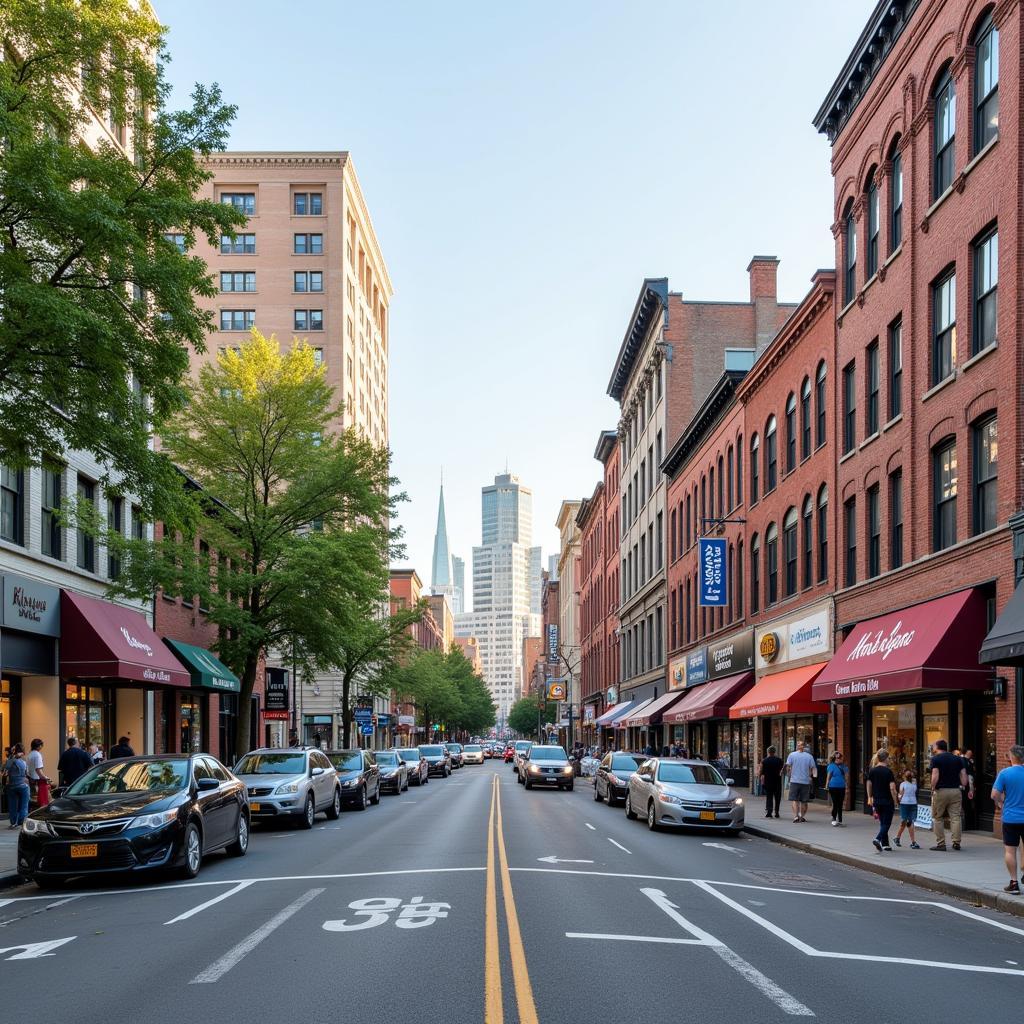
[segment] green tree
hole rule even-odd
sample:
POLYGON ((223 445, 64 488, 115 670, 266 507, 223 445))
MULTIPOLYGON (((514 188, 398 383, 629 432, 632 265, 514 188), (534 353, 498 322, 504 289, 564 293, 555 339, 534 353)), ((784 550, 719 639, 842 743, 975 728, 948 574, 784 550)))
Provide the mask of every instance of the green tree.
POLYGON ((417 718, 429 737, 431 724, 435 722, 448 722, 462 714, 460 693, 452 684, 444 653, 438 650, 418 650, 400 664, 392 678, 393 690, 400 701, 414 705, 417 718))
POLYGON ((348 680, 394 651, 418 610, 387 618, 390 557, 401 553, 390 525, 402 496, 394 494, 387 449, 376 448, 354 431, 335 432, 331 425, 340 413, 312 348, 298 341, 287 352, 255 330, 238 352, 228 350, 189 387, 189 407, 172 418, 162 433, 165 451, 192 481, 182 502, 187 514, 153 544, 110 534, 105 538, 124 565, 114 591, 139 596, 158 590, 197 598, 221 632, 216 649, 241 678, 238 735, 248 736, 250 699, 263 653, 293 648, 302 674, 342 667, 348 680))
POLYGON ((144 499, 173 478, 169 465, 149 447, 150 426, 181 408, 191 349, 202 350, 213 315, 197 306, 197 297, 217 294, 203 259, 187 254, 199 235, 213 243, 245 222, 243 213, 196 194, 209 176, 200 158, 225 147, 236 108, 224 105, 218 87, 195 86, 189 110, 169 111, 164 31, 147 4, 128 0, 4 0, 0 5, 0 386, 7 400, 0 422, 0 461, 24 466, 71 448, 89 451, 144 499), (98 117, 110 131, 89 125, 98 117))
MULTIPOLYGON (((523 697, 513 705, 508 717, 508 724, 510 728, 524 736, 537 735, 538 711, 538 702, 535 696, 523 697)), ((549 724, 553 723, 555 719, 556 705, 547 701, 543 708, 542 721, 549 724)))
POLYGON ((444 659, 447 678, 459 697, 459 710, 457 715, 449 717, 449 728, 471 735, 478 734, 494 725, 496 720, 496 706, 483 680, 473 669, 472 665, 458 646, 453 646, 444 659))

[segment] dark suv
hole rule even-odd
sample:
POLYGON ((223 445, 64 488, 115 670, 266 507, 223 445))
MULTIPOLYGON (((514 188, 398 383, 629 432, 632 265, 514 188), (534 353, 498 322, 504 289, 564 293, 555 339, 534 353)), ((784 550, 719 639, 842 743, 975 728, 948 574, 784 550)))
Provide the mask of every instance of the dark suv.
POLYGON ((443 778, 450 776, 452 772, 451 756, 445 744, 421 744, 419 748, 420 752, 428 764, 428 776, 437 776, 443 778))
POLYGON ((327 756, 335 767, 340 782, 342 802, 343 806, 365 811, 368 803, 376 805, 380 802, 381 790, 380 772, 372 751, 359 749, 327 751, 327 756))

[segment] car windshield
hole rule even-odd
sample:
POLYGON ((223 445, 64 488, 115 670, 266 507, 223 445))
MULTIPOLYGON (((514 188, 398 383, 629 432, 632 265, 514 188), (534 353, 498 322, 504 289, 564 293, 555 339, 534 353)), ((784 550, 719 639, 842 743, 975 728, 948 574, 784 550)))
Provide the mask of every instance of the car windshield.
POLYGON ((636 770, 641 762, 640 758, 627 755, 617 755, 613 757, 610 768, 613 770, 625 771, 632 772, 636 770))
POLYGON ((361 751, 336 751, 328 755, 331 761, 338 770, 356 770, 361 769, 363 764, 361 751))
POLYGON ((530 751, 530 761, 553 760, 567 760, 565 752, 561 747, 545 746, 534 746, 530 751))
POLYGON ((96 766, 68 787, 65 795, 78 796, 118 793, 162 792, 169 793, 184 789, 189 779, 189 763, 187 759, 176 759, 136 762, 113 762, 108 765, 96 766))
POLYGON ((376 752, 376 761, 378 765, 386 765, 393 766, 399 764, 399 759, 397 754, 390 752, 383 752, 376 752))
POLYGON ((520 751, 524 751, 530 748, 533 744, 529 741, 518 741, 515 745, 515 750, 520 751))
POLYGON ((709 764, 694 765, 666 762, 659 763, 657 776, 659 781, 682 784, 713 785, 724 786, 724 781, 716 769, 709 764))
POLYGON ((306 756, 302 753, 252 753, 244 756, 236 765, 234 770, 235 774, 243 775, 266 774, 283 774, 292 775, 304 773, 306 756))
POLYGON ((464 749, 460 744, 456 743, 450 743, 446 745, 448 750, 452 752, 460 752, 464 749))
POLYGON ((420 752, 418 748, 412 748, 399 751, 399 755, 403 761, 411 761, 409 762, 419 761, 421 756, 420 752))
POLYGON ((420 751, 425 757, 438 756, 443 756, 445 751, 443 747, 439 745, 428 745, 420 747, 420 751))
POLYGON ((470 753, 482 752, 483 748, 479 745, 471 745, 473 744, 464 746, 464 752, 472 752, 470 753))

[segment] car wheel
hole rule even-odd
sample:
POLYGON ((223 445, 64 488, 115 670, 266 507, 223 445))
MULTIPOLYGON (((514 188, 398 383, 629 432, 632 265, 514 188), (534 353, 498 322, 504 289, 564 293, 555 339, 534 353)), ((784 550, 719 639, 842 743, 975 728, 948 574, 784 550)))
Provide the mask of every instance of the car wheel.
POLYGON ((190 822, 187 826, 183 844, 184 856, 184 863, 182 869, 183 876, 187 878, 195 878, 199 873, 202 862, 202 838, 198 828, 194 822, 190 822))
POLYGON ((240 812, 238 822, 236 836, 236 840, 227 847, 227 853, 232 856, 237 857, 245 856, 249 843, 249 823, 245 812, 240 812))
POLYGON ((630 799, 630 794, 627 792, 624 803, 626 817, 630 820, 637 820, 637 814, 632 809, 630 799))
POLYGON ((341 795, 340 790, 336 786, 333 797, 332 802, 326 812, 328 820, 336 820, 340 817, 341 811, 341 795))
POLYGON ((528 790, 532 789, 532 782, 528 779, 526 779, 523 784, 524 784, 525 789, 528 790))
POLYGON ((381 785, 379 779, 376 788, 374 797, 372 797, 370 802, 374 805, 379 805, 381 798, 381 785))
POLYGON ((365 811, 368 805, 365 785, 360 788, 357 801, 354 806, 356 810, 365 811))
POLYGON ((594 798, 595 802, 602 802, 603 800, 598 787, 598 786, 595 780, 594 787, 594 798))
POLYGON ((566 788, 567 791, 572 792, 574 788, 574 781, 570 781, 565 788, 566 788))
POLYGON ((658 831, 659 827, 656 808, 653 800, 651 800, 648 805, 647 814, 647 824, 650 831, 658 831))
POLYGON ((313 795, 309 794, 307 797, 302 816, 300 820, 300 827, 306 830, 312 829, 316 815, 315 805, 313 795))

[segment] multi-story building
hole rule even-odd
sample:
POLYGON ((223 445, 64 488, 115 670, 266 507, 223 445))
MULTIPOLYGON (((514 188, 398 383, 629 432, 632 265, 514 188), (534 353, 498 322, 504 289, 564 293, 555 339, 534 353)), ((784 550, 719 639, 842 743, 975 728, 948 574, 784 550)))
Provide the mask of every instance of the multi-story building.
POLYGON ((461 557, 452 555, 452 577, 454 590, 453 601, 453 614, 461 614, 465 609, 465 562, 461 557))
MULTIPOLYGON (((604 555, 603 590, 599 597, 598 613, 601 617, 604 636, 598 683, 598 696, 593 712, 595 720, 600 717, 604 710, 618 703, 620 680, 620 635, 618 612, 620 588, 620 567, 618 539, 621 535, 621 518, 619 465, 620 447, 615 430, 602 431, 595 452, 595 458, 602 464, 604 489, 604 555)), ((593 741, 599 740, 599 735, 594 734, 593 741)))
POLYGON ((556 522, 560 537, 559 564, 559 634, 557 676, 567 678, 567 716, 571 715, 573 721, 566 724, 572 726, 569 731, 570 740, 576 739, 575 727, 580 717, 579 682, 581 655, 579 628, 580 594, 580 529, 576 520, 582 504, 580 500, 562 500, 556 522))
POLYGON ((539 661, 543 660, 545 651, 544 640, 541 636, 526 636, 523 641, 523 682, 517 700, 529 696, 531 692, 536 693, 536 683, 535 668, 539 661))
POLYGON ((978 666, 978 653, 988 628, 1015 588, 1024 533, 1009 523, 1022 506, 1022 377, 1019 299, 1021 10, 1018 4, 960 0, 879 2, 813 121, 831 141, 836 252, 840 281, 836 313, 837 470, 834 496, 839 524, 835 615, 842 646, 813 689, 816 699, 831 701, 855 781, 877 746, 888 746, 896 769, 912 768, 926 790, 929 744, 940 737, 976 753, 978 798, 967 820, 992 823, 991 782, 1009 742, 1022 739, 1021 678, 997 653, 985 657, 1007 667, 978 666), (889 659, 891 640, 899 641, 900 655, 889 659))
POLYGON ((471 664, 475 673, 482 676, 482 663, 479 648, 479 644, 475 637, 455 637, 453 643, 460 648, 463 654, 471 664))
POLYGON ((605 576, 606 560, 604 543, 606 526, 604 481, 600 480, 590 498, 582 500, 575 520, 580 534, 579 593, 579 650, 578 693, 580 722, 583 738, 588 744, 593 741, 594 726, 603 688, 603 672, 605 640, 604 620, 605 616, 605 576))
POLYGON ((441 649, 446 652, 450 650, 454 640, 454 616, 447 595, 443 594, 431 594, 426 597, 431 614, 441 633, 441 649))

